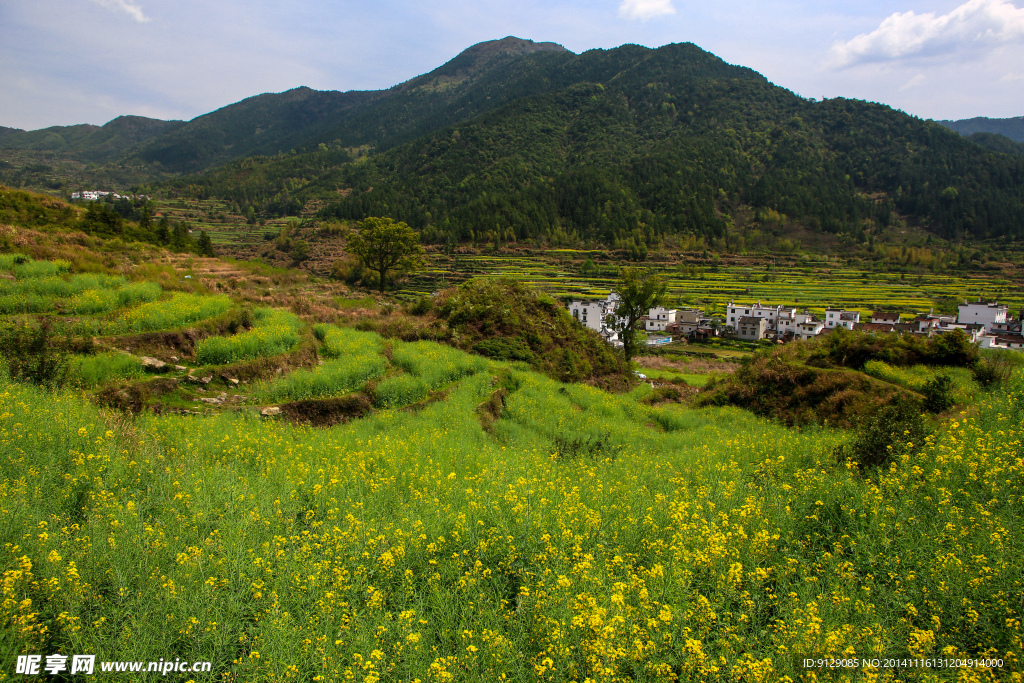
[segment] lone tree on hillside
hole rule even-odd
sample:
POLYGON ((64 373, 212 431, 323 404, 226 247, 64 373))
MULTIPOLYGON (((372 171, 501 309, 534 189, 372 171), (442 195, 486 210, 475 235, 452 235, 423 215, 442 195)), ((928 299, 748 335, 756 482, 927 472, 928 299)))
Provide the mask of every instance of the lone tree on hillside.
POLYGON ((419 246, 417 233, 404 222, 395 222, 392 218, 380 217, 368 217, 360 223, 359 232, 349 237, 347 243, 347 250, 358 257, 366 268, 378 273, 380 294, 384 295, 388 272, 394 272, 398 275, 415 271, 422 267, 424 250, 419 246))
POLYGON ((636 325, 640 318, 648 313, 649 309, 663 304, 667 293, 667 284, 658 276, 643 268, 623 268, 620 272, 620 276, 614 288, 620 299, 613 314, 608 316, 607 322, 612 329, 617 331, 623 343, 623 350, 627 362, 632 358, 640 341, 636 325))

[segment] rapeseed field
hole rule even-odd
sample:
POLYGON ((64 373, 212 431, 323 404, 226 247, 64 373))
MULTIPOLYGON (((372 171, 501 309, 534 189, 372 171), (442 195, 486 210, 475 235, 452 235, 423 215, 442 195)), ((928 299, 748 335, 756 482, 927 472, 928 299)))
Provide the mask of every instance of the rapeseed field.
POLYGON ((318 430, 265 420, 245 411, 196 416, 144 414, 131 419, 100 411, 75 393, 48 393, 4 380, 0 384, 0 511, 3 517, 0 595, 0 677, 10 676, 17 653, 91 653, 108 660, 155 660, 167 656, 213 661, 212 681, 557 681, 1020 680, 1024 463, 1024 379, 1018 374, 1003 392, 988 395, 883 470, 865 472, 833 456, 846 434, 828 429, 789 430, 733 408, 651 408, 637 398, 559 382, 521 369, 419 344, 396 344, 391 351, 402 372, 446 393, 414 410, 386 409, 344 425, 318 430), (1001 668, 812 670, 800 663, 812 657, 1001 659, 1001 668), (482 420, 482 406, 504 404, 496 420, 482 420))
MULTIPOLYGON (((323 430, 261 418, 255 407, 198 414, 126 414, 99 409, 82 389, 47 392, 0 375, 0 670, 0 679, 24 680, 13 667, 18 655, 92 654, 102 661, 209 660, 213 671, 192 680, 405 682, 500 681, 1022 681, 1024 595, 1024 375, 1019 368, 997 391, 983 391, 965 369, 948 369, 954 392, 970 405, 915 443, 907 431, 887 465, 868 470, 836 456, 851 434, 828 428, 789 429, 737 409, 647 405, 648 385, 619 396, 427 342, 386 341, 374 333, 318 323, 304 342, 305 322, 289 311, 256 309, 250 329, 198 343, 196 363, 221 364, 282 354, 308 342, 324 362, 252 385, 256 402, 310 399, 363 391, 378 410, 323 430), (821 658, 879 666, 834 669, 807 666, 821 658)), ((102 316, 79 324, 123 332, 166 330, 224 315, 235 307, 229 297, 177 292, 165 300, 158 284, 128 282, 120 276, 70 275, 68 264, 0 255, 13 278, 0 281, 0 307, 102 316)), ((79 387, 142 376, 137 357, 111 351, 74 357, 79 387)), ((898 368, 871 360, 869 374, 918 390, 937 378, 930 367, 898 368)), ((155 680, 154 676, 122 674, 124 680, 155 680)))

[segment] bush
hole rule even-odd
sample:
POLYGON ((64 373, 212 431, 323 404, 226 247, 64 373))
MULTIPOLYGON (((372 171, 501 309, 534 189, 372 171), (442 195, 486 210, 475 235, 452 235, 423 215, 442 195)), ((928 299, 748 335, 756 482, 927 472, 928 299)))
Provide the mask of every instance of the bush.
POLYGON ((427 295, 422 295, 408 308, 408 311, 411 315, 422 316, 430 312, 433 308, 433 299, 427 295))
POLYGON ((987 358, 980 361, 971 368, 974 379, 983 389, 990 390, 1003 384, 1009 379, 1012 373, 1012 367, 1010 363, 1001 358, 987 358))
POLYGON ((921 444, 926 434, 926 430, 920 404, 907 396, 900 396, 890 404, 879 409, 873 416, 866 420, 856 432, 853 442, 839 447, 836 452, 839 462, 855 461, 861 469, 869 469, 888 465, 916 444, 921 444))
POLYGON ((49 321, 44 320, 37 325, 25 325, 7 329, 0 332, 0 351, 5 359, 9 375, 12 379, 29 382, 48 389, 55 389, 65 385, 70 378, 69 348, 70 344, 68 340, 56 336, 53 332, 49 321))
POLYGON ((939 375, 925 383, 922 389, 924 397, 924 408, 930 412, 937 413, 947 410, 954 405, 953 390, 953 379, 948 375, 939 375))

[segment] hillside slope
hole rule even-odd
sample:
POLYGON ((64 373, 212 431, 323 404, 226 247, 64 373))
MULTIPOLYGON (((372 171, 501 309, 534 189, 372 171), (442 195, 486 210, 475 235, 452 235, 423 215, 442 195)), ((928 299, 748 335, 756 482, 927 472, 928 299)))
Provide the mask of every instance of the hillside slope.
MULTIPOLYGON (((369 158, 366 163, 326 166, 312 177, 304 158, 248 161, 249 176, 264 177, 263 192, 279 187, 263 208, 284 212, 311 198, 332 203, 324 214, 351 220, 370 215, 392 215, 424 231, 427 241, 544 238, 559 244, 590 240, 621 246, 655 243, 669 235, 723 236, 742 213, 754 214, 757 225, 784 232, 793 219, 815 231, 848 233, 860 239, 891 224, 898 213, 944 237, 1021 237, 1024 223, 1024 160, 992 153, 939 126, 880 105, 851 100, 808 101, 774 85, 755 72, 728 64, 693 45, 669 45, 654 50, 629 45, 611 50, 594 50, 578 55, 532 55, 501 74, 505 87, 525 93, 500 107, 369 158)), ((237 175, 227 167, 220 173, 185 181, 215 195, 233 197, 237 175)))
POLYGON ((71 126, 58 126, 32 131, 7 128, 0 128, 0 149, 13 149, 43 152, 59 152, 85 160, 98 162, 112 159, 121 155, 133 147, 150 139, 174 130, 183 125, 183 121, 166 121, 138 116, 120 116, 101 126, 83 124, 71 126))
POLYGON ((958 120, 939 120, 938 123, 965 136, 969 136, 976 133, 990 133, 1002 135, 1020 143, 1024 143, 1024 116, 1009 118, 999 119, 980 117, 958 120))

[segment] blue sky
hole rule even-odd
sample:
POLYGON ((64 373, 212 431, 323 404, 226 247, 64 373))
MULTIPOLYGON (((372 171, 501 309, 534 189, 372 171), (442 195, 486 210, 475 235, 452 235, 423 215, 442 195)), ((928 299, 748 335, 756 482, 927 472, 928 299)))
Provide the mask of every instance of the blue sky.
POLYGON ((720 0, 714 3, 683 0, 536 0, 512 3, 489 0, 382 0, 377 3, 315 0, 37 0, 0 3, 0 125, 26 129, 81 123, 101 124, 121 114, 187 120, 252 95, 301 86, 337 90, 386 88, 437 67, 472 44, 509 35, 561 44, 575 52, 634 43, 654 47, 673 42, 692 42, 730 62, 754 68, 775 83, 806 97, 853 97, 884 103, 923 118, 1011 117, 1024 115, 1024 0, 866 0, 859 2, 784 0, 720 0))

